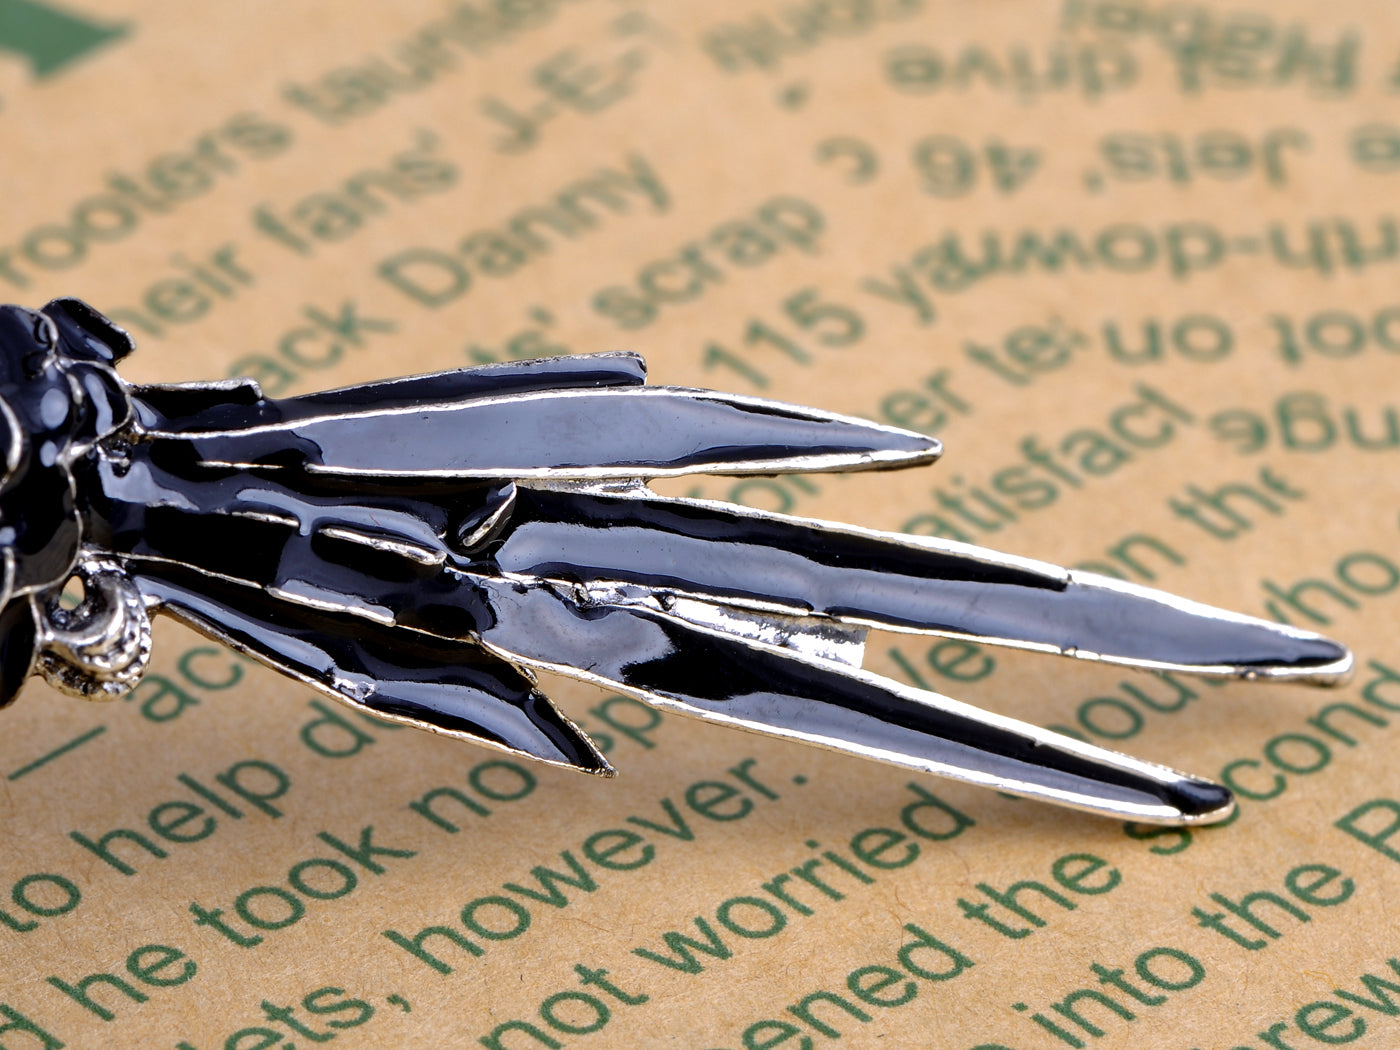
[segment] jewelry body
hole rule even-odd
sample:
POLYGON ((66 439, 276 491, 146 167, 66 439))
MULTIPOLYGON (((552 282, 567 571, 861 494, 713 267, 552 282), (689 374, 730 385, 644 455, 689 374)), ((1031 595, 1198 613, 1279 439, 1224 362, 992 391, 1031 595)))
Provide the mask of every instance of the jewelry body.
POLYGON ((160 611, 364 712, 591 773, 612 774, 604 755, 538 690, 534 672, 545 669, 618 690, 669 710, 1127 819, 1184 824, 1225 818, 1234 804, 1225 788, 873 675, 860 667, 869 628, 955 636, 1148 669, 1335 685, 1349 674, 1352 654, 1327 638, 1100 577, 974 547, 653 494, 645 483, 656 476, 890 469, 932 463, 942 448, 925 435, 774 401, 645 384, 645 363, 631 353, 568 357, 464 369, 275 400, 250 380, 133 387, 116 374, 131 339, 85 303, 59 299, 40 311, 0 307, 0 401, 5 477, 0 489, 0 703, 9 703, 32 672, 69 694, 107 700, 133 689, 151 656, 150 615, 160 611), (58 597, 73 576, 84 585, 81 605, 65 610, 58 597))

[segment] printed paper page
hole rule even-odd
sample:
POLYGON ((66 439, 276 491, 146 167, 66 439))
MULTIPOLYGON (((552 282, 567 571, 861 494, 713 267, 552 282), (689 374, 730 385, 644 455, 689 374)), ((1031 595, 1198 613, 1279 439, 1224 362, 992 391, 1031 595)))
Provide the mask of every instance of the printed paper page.
POLYGON ((620 770, 605 781, 368 718, 169 619, 157 619, 151 671, 125 701, 84 705, 32 678, 3 719, 0 1048, 305 1048, 932 1047, 949 1050, 1381 1048, 1400 1040, 1400 943, 1392 930, 1400 862, 1400 783, 1391 761, 1400 713, 1400 292, 1400 17, 1388 3, 941 2, 927 0, 741 0, 727 4, 541 0, 172 4, 144 0, 0 1, 0 293, 19 304, 77 295, 130 331, 138 347, 120 371, 135 384, 253 377, 270 397, 500 361, 626 349, 645 355, 651 382, 775 398, 935 434, 947 447, 939 465, 899 472, 669 480, 660 491, 978 545, 1109 575, 1338 637, 1356 651, 1355 680, 1336 690, 1159 675, 936 637, 872 633, 864 665, 874 673, 1227 783, 1240 799, 1231 824, 1186 830, 1127 825, 671 714, 559 676, 540 683, 620 770))

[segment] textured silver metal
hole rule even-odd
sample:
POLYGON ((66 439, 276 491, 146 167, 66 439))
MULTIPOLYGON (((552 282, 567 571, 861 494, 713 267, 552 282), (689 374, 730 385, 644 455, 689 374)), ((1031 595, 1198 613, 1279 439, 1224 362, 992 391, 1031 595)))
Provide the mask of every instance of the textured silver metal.
POLYGON ((151 625, 143 596, 118 563, 105 559, 85 557, 79 559, 75 575, 84 586, 84 596, 77 608, 63 609, 56 595, 36 599, 39 629, 37 669, 49 684, 68 695, 92 701, 108 701, 125 697, 139 682, 149 662, 152 645, 151 625))

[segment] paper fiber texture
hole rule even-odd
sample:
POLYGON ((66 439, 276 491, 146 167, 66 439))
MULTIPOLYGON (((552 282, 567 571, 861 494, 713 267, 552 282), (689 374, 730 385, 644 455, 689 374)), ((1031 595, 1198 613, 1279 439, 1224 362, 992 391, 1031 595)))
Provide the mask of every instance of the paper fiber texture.
POLYGON ((1195 832, 1129 827, 667 715, 565 681, 544 683, 622 771, 600 782, 364 719, 173 624, 158 622, 153 670, 129 701, 89 707, 30 683, 0 733, 0 1045, 7 1050, 112 1047, 212 1050, 283 1048, 924 1047, 946 1049, 1393 1047, 1400 1039, 1400 779, 1393 758, 1400 731, 1400 15, 1393 4, 811 0, 631 4, 609 0, 170 3, 124 0, 0 0, 0 294, 25 305, 74 294, 115 316, 139 342, 122 372, 143 383, 252 375, 273 395, 508 358, 626 349, 646 354, 652 381, 770 396, 936 433, 948 446, 940 466, 897 474, 702 481, 667 488, 815 517, 953 538, 1102 572, 1333 634, 1356 648, 1359 673, 1344 689, 1204 684, 932 639, 872 637, 866 666, 897 679, 1232 783, 1242 800, 1233 825, 1195 832))

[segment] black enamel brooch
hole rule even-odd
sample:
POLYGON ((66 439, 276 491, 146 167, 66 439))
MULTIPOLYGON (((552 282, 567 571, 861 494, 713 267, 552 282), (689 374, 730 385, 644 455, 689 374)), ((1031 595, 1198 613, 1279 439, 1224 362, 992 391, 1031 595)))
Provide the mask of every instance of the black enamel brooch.
POLYGON ((946 635, 1150 669, 1335 685, 1349 673, 1351 653, 1327 638, 1102 577, 969 546, 654 494, 645 482, 660 476, 886 469, 932 463, 940 443, 920 434, 777 402, 700 390, 644 386, 644 361, 630 354, 565 357, 444 372, 272 400, 252 380, 147 386, 127 385, 113 367, 133 348, 129 336, 83 302, 63 298, 37 311, 0 306, 0 559, 0 703, 9 703, 32 672, 66 693, 98 700, 125 695, 141 677, 151 653, 150 614, 160 611, 364 712, 594 774, 612 773, 595 744, 536 689, 535 670, 559 672, 682 713, 1126 819, 1183 824, 1223 819, 1234 804, 1225 788, 882 678, 860 668, 868 628, 946 635), (81 604, 66 609, 59 596, 74 576, 83 583, 81 604))

